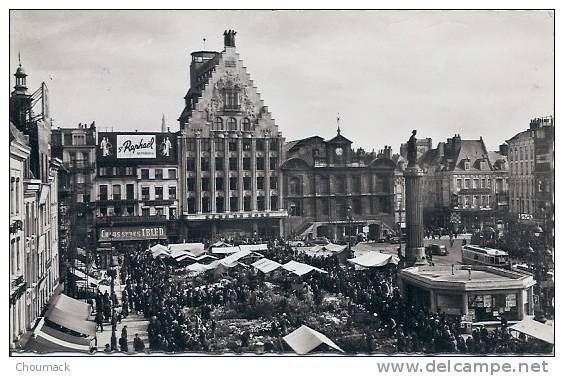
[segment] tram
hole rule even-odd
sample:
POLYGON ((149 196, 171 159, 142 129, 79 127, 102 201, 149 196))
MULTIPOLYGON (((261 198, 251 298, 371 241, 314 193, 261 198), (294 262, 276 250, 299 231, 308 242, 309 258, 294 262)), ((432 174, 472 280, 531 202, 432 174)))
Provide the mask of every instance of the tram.
POLYGON ((462 250, 462 264, 491 266, 501 268, 510 269, 510 260, 507 252, 497 249, 475 245, 465 245, 462 250))

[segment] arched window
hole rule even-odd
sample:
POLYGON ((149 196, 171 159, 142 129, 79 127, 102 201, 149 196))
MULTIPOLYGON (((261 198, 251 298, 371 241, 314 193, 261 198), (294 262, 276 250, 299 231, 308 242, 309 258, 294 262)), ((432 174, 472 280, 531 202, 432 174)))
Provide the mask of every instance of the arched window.
POLYGON ((215 120, 215 130, 223 130, 223 121, 221 117, 217 117, 215 120))
POLYGON ((300 186, 300 182, 298 178, 294 177, 290 179, 289 184, 289 191, 291 195, 298 195, 300 194, 299 190, 300 186))
POLYGON ((228 126, 230 131, 237 131, 237 121, 234 117, 230 118, 228 122, 228 126))
POLYGON ((242 121, 242 125, 243 131, 251 131, 251 122, 249 118, 244 118, 242 121))

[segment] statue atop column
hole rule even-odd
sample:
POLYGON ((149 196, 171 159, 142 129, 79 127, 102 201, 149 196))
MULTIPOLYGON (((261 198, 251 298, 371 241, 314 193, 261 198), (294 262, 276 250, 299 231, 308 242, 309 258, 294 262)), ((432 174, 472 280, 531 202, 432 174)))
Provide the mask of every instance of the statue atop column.
POLYGON ((224 46, 227 47, 235 47, 235 39, 236 31, 232 30, 225 30, 224 33, 224 46))
POLYGON ((417 147, 416 143, 417 143, 416 135, 417 131, 413 129, 412 134, 407 144, 407 153, 408 167, 416 166, 417 162, 417 147))

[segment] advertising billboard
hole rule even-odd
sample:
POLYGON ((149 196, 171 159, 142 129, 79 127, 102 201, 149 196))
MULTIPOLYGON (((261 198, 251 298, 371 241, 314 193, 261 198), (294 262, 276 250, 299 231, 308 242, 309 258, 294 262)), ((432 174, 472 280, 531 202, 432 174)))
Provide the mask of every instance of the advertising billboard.
POLYGON ((129 165, 134 164, 167 164, 176 163, 177 157, 177 144, 176 135, 172 133, 126 133, 98 132, 97 157, 97 163, 103 166, 118 165, 121 160, 129 165))
POLYGON ((99 242, 122 241, 140 240, 159 239, 166 239, 167 235, 166 230, 166 226, 135 226, 104 228, 99 229, 99 242))
POLYGON ((156 158, 156 146, 155 135, 139 135, 135 134, 131 135, 126 135, 118 134, 116 137, 116 158, 120 159, 139 158, 156 158))

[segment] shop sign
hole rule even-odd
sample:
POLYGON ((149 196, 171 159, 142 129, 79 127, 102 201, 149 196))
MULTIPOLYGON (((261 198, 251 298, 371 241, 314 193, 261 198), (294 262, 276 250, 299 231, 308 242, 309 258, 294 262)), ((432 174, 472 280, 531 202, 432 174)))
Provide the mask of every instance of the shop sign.
POLYGON ((99 236, 99 241, 103 242, 116 241, 144 240, 153 239, 165 239, 167 235, 165 226, 130 226, 128 227, 122 227, 104 228, 100 229, 99 236))

